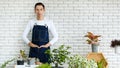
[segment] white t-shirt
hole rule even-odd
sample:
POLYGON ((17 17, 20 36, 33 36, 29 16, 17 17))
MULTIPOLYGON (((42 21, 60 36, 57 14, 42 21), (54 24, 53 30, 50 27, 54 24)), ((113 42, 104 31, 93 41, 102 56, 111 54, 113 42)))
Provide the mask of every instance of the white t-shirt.
POLYGON ((44 18, 44 20, 40 20, 42 21, 35 19, 33 19, 29 21, 23 33, 23 39, 27 45, 30 41, 27 37, 29 32, 32 31, 33 28, 36 22, 37 25, 47 25, 48 27, 48 31, 50 31, 53 36, 54 37, 50 40, 50 44, 53 45, 58 39, 58 35, 56 31, 55 27, 52 21, 48 20, 49 19, 44 18))

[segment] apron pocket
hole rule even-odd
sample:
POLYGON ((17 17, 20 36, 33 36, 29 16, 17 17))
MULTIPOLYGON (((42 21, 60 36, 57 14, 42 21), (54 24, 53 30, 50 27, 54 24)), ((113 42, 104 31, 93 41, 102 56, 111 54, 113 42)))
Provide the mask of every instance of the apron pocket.
POLYGON ((47 42, 48 38, 47 40, 48 36, 48 31, 42 30, 35 30, 34 32, 33 39, 34 41, 47 42))

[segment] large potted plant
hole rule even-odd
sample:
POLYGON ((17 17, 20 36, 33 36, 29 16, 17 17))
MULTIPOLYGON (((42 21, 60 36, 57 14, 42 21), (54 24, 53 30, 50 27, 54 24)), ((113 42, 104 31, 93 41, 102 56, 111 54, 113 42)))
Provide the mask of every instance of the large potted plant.
POLYGON ((91 32, 88 32, 88 34, 84 36, 88 38, 86 41, 89 43, 87 44, 91 44, 92 50, 92 52, 98 52, 99 50, 98 45, 99 47, 99 41, 101 40, 97 39, 102 36, 98 35, 95 35, 91 32))
POLYGON ((70 57, 68 61, 68 66, 69 64, 68 68, 98 68, 97 65, 97 63, 93 60, 86 60, 88 59, 79 55, 74 55, 70 57))
POLYGON ((115 40, 117 39, 111 41, 111 47, 115 48, 115 53, 119 53, 120 55, 120 40, 115 40))
POLYGON ((64 68, 59 66, 59 65, 63 65, 66 61, 66 59, 69 57, 67 56, 71 53, 67 50, 71 48, 69 46, 61 45, 61 46, 52 50, 53 51, 47 50, 46 53, 50 55, 50 62, 54 64, 55 64, 55 66, 51 68, 64 68))

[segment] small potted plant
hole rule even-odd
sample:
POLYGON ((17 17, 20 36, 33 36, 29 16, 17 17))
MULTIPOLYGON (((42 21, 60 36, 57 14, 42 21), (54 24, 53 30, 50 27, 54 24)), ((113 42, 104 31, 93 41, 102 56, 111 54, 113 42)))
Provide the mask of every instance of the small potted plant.
POLYGON ((86 60, 88 59, 79 55, 74 55, 70 57, 68 61, 68 66, 69 64, 68 68, 98 68, 97 65, 98 64, 94 61, 96 60, 86 60))
POLYGON ((24 61, 27 61, 27 55, 25 54, 25 50, 20 50, 20 54, 17 60, 17 65, 24 65, 24 61))
POLYGON ((120 53, 120 40, 115 40, 117 39, 111 41, 111 47, 115 48, 115 53, 120 53))
POLYGON ((47 50, 46 53, 50 55, 50 62, 54 64, 55 64, 55 66, 51 68, 62 68, 64 67, 59 67, 59 65, 63 65, 66 61, 66 59, 69 57, 67 56, 71 53, 67 50, 71 47, 67 46, 65 48, 65 45, 61 45, 59 48, 55 49, 51 50, 53 51, 47 50))
POLYGON ((98 35, 95 35, 91 32, 88 32, 88 34, 84 36, 88 38, 86 41, 89 43, 87 44, 91 44, 92 50, 92 52, 98 52, 98 50, 99 42, 97 42, 101 40, 97 39, 102 36, 98 35))

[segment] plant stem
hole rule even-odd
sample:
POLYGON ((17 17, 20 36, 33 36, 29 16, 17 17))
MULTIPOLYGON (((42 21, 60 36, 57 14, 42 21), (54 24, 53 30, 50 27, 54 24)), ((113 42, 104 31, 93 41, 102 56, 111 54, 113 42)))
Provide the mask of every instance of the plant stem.
POLYGON ((58 63, 55 63, 55 68, 58 68, 58 63))

